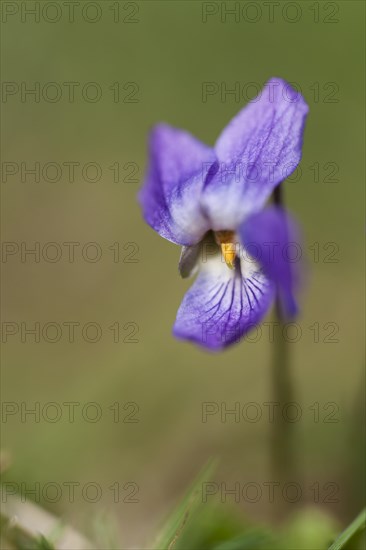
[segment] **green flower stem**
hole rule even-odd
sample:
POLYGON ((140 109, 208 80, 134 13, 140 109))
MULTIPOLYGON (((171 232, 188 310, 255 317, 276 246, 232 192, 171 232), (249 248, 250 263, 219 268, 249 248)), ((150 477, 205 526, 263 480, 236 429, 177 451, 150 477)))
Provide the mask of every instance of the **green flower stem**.
POLYGON ((286 418, 287 405, 294 401, 294 389, 291 377, 291 371, 290 358, 288 344, 282 335, 283 323, 281 317, 280 307, 278 302, 276 302, 275 310, 276 324, 276 339, 274 343, 272 371, 272 392, 275 410, 272 438, 272 457, 273 481, 280 482, 280 489, 282 493, 283 483, 296 481, 295 476, 293 438, 294 424, 286 418))
MULTIPOLYGON (((286 515, 287 509, 289 505, 282 496, 282 490, 285 483, 290 482, 296 482, 293 438, 294 424, 286 420, 286 408, 288 404, 295 401, 294 396, 294 388, 291 375, 291 370, 289 349, 289 345, 283 335, 283 330, 284 322, 282 315, 280 302, 277 296, 275 306, 276 337, 274 344, 272 370, 272 397, 275 404, 275 412, 272 435, 271 446, 271 456, 273 481, 280 483, 278 494, 279 494, 278 500, 275 504, 275 514, 278 519, 286 515)), ((279 206, 284 206, 283 189, 279 184, 273 192, 273 203, 279 206)))

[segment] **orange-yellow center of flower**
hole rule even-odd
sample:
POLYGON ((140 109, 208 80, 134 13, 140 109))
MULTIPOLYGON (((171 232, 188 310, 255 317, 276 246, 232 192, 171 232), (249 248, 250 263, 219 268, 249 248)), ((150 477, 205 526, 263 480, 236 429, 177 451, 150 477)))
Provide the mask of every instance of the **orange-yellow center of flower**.
POLYGON ((217 243, 221 248, 222 255, 226 264, 230 269, 234 269, 235 264, 236 250, 235 235, 233 231, 223 230, 225 231, 219 231, 215 232, 215 237, 217 243))

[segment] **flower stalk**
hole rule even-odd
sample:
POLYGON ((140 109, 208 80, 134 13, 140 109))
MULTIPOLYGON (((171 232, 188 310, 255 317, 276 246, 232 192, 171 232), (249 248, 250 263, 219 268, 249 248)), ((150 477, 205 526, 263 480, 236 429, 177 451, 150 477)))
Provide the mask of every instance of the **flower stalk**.
MULTIPOLYGON (((285 322, 279 296, 277 295, 274 309, 275 321, 278 331, 276 331, 277 337, 274 342, 272 370, 272 393, 274 403, 278 404, 275 409, 277 413, 274 418, 272 438, 271 441, 271 456, 273 481, 280 483, 280 502, 276 502, 275 513, 277 518, 283 517, 286 513, 287 505, 282 495, 282 489, 286 483, 296 481, 295 477, 294 444, 294 423, 290 422, 287 417, 288 404, 294 402, 294 387, 291 375, 289 346, 283 331, 285 322)), ((279 185, 274 189, 273 196, 273 201, 276 206, 284 207, 283 187, 279 185)))

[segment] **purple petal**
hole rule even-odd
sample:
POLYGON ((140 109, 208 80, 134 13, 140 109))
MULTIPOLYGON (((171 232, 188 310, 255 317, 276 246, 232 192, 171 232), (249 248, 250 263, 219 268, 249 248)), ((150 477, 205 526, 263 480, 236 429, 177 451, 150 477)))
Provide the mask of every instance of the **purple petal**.
POLYGON ((144 185, 140 192, 139 197, 145 219, 161 236, 178 244, 187 245, 196 244, 209 228, 209 221, 204 215, 200 207, 200 195, 207 172, 215 161, 215 152, 184 131, 163 124, 155 127, 151 133, 149 143, 149 165, 144 185))
POLYGON ((302 250, 300 234, 296 224, 289 214, 279 207, 271 206, 246 219, 239 230, 241 240, 247 251, 257 262, 261 264, 266 275, 276 284, 283 315, 287 318, 293 318, 298 310, 294 295, 299 284, 300 274, 300 262, 302 255, 302 250))
POLYGON ((308 107, 300 93, 294 91, 285 81, 278 79, 271 79, 258 96, 239 112, 224 130, 216 143, 215 149, 219 162, 219 169, 216 174, 205 186, 203 197, 203 205, 212 222, 213 229, 234 229, 243 221, 246 216, 260 209, 269 197, 273 189, 277 185, 292 173, 300 161, 304 125, 308 107))
POLYGON ((192 341, 211 350, 219 350, 240 340, 248 331, 259 323, 267 311, 272 301, 274 294, 274 286, 256 266, 253 262, 248 264, 245 269, 246 275, 245 280, 239 270, 230 270, 218 255, 201 266, 201 270, 194 284, 186 294, 178 311, 173 331, 178 338, 192 341))

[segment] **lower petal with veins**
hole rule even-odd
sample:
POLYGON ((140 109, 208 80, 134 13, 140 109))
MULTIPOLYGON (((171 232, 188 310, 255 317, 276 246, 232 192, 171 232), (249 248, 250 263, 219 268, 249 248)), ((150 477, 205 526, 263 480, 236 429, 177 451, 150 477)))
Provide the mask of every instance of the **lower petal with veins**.
POLYGON ((173 331, 178 338, 192 341, 211 350, 219 350, 239 340, 252 328, 260 323, 272 303, 274 296, 274 286, 254 263, 245 266, 246 277, 242 277, 242 270, 237 264, 234 270, 229 269, 220 256, 216 256, 201 266, 201 270, 196 280, 185 296, 179 309, 173 331))

